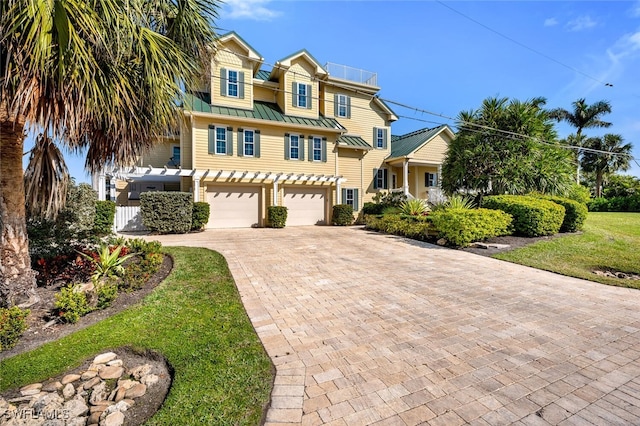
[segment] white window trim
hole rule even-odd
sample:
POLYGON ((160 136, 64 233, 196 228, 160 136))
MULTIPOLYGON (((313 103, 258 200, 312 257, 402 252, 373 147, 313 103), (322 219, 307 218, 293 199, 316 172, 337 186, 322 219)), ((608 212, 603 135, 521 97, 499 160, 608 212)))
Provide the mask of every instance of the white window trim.
POLYGON ((377 150, 378 149, 384 149, 384 129, 380 128, 377 128, 376 131, 376 141, 375 141, 377 150))
POLYGON ((345 200, 343 200, 343 203, 355 207, 355 196, 354 189, 352 188, 345 188, 345 200), (351 197, 349 197, 349 192, 351 192, 351 197))
POLYGON ((300 151, 301 147, 300 140, 301 139, 299 135, 293 135, 293 134, 289 136, 289 158, 290 160, 299 161, 300 159, 300 151), (292 155, 293 149, 294 147, 292 143, 293 139, 291 138, 296 138, 297 142, 297 146, 294 148, 297 148, 297 156, 295 159, 292 155))
POLYGON ((227 155, 228 149, 229 140, 228 135, 228 131, 226 126, 216 125, 214 125, 215 138, 214 145, 214 149, 215 155, 227 155), (223 152, 219 152, 218 149, 218 129, 223 129, 225 133, 225 151, 223 152))
POLYGON ((256 144, 255 141, 255 130, 253 129, 243 129, 243 133, 242 138, 243 136, 242 145, 242 156, 247 157, 254 157, 255 155, 256 144), (253 147, 253 154, 248 155, 247 153, 246 155, 246 143, 247 145, 246 138, 246 132, 250 132, 253 134, 253 138, 251 143, 253 147))
POLYGON ((228 97, 237 98, 239 98, 240 90, 240 85, 239 81, 240 71, 233 69, 227 69, 226 72, 227 73, 226 80, 227 88, 226 92, 228 97), (231 71, 236 73, 236 81, 233 83, 231 82, 230 75, 231 71), (232 84, 234 84, 236 88, 236 94, 234 95, 230 94, 230 89, 232 84))
POLYGON ((383 171, 387 170, 387 175, 389 171, 385 168, 379 168, 377 169, 376 178, 376 186, 378 190, 381 190, 388 189, 388 184, 385 179, 385 172, 383 171))
POLYGON ((314 162, 322 162, 322 156, 323 152, 322 145, 323 142, 322 137, 318 136, 311 136, 312 140, 312 148, 311 152, 312 156, 311 161, 314 162), (315 143, 316 139, 320 141, 320 145, 318 149, 319 154, 319 158, 317 161, 315 158, 315 151, 316 153, 315 143))
POLYGON ((347 118, 348 116, 348 100, 347 95, 342 94, 338 94, 337 97, 338 101, 337 116, 343 118, 347 118), (342 106, 344 109, 344 114, 340 113, 342 106))
POLYGON ((297 107, 307 109, 308 107, 308 94, 306 93, 307 85, 308 84, 304 83, 296 82, 297 88, 295 96, 297 96, 297 100, 296 103, 297 107), (305 93, 304 95, 300 94, 300 90, 302 87, 305 93), (301 99, 304 99, 304 105, 301 105, 301 99))

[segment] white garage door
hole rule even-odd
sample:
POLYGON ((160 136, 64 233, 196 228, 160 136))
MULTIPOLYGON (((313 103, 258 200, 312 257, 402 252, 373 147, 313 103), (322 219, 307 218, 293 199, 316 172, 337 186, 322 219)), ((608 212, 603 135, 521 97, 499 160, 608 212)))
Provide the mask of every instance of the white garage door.
POLYGON ((235 228, 259 226, 260 188, 250 187, 233 187, 209 186, 207 189, 207 200, 210 205, 210 216, 207 228, 235 228))
POLYGON ((283 203, 288 209, 288 214, 286 226, 298 226, 324 224, 325 220, 326 189, 300 188, 284 188, 284 194, 283 203))

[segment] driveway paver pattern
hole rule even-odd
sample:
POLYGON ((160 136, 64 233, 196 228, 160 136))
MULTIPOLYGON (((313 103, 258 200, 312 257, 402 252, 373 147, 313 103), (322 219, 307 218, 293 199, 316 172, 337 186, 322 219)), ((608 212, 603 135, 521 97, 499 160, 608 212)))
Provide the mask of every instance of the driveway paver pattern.
POLYGON ((386 235, 372 233, 357 227, 303 227, 278 229, 210 230, 197 234, 150 237, 168 245, 204 246, 225 255, 249 316, 277 370, 271 405, 265 423, 270 426, 298 424, 305 425, 503 425, 591 425, 640 424, 640 292, 566 277, 489 258, 386 235))

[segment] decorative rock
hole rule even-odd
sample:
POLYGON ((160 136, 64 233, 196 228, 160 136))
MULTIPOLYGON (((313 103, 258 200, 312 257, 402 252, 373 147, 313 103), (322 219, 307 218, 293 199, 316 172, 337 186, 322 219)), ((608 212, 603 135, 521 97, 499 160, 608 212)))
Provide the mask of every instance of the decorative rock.
POLYGON ((119 387, 117 390, 114 400, 116 402, 118 402, 124 399, 126 395, 126 393, 128 389, 123 387, 119 387))
POLYGON ((129 374, 135 378, 135 379, 140 380, 141 377, 150 373, 152 368, 153 367, 149 364, 145 364, 136 367, 129 370, 129 374))
POLYGON ((147 374, 140 379, 141 383, 145 384, 147 386, 151 386, 159 382, 159 378, 157 375, 153 374, 147 374))
POLYGON ((123 365, 123 361, 120 359, 117 359, 110 361, 105 364, 108 366, 121 366, 123 365))
POLYGON ((69 374, 65 376, 64 376, 61 382, 62 385, 65 385, 71 383, 80 379, 82 377, 78 374, 69 374))
POLYGON ((69 383, 63 388, 62 393, 64 398, 66 399, 70 399, 75 393, 75 389, 71 383, 69 383))
POLYGON ((124 399, 123 402, 126 402, 129 406, 130 407, 134 405, 135 404, 135 400, 131 399, 124 399))
POLYGON ((132 380, 126 379, 121 379, 123 380, 118 380, 117 385, 118 383, 118 387, 122 387, 123 388, 128 389, 137 384, 137 382, 132 380))
POLYGON ((64 405, 64 410, 68 410, 67 411, 70 417, 78 417, 83 416, 88 413, 89 409, 85 402, 82 398, 75 398, 68 401, 64 405))
POLYGON ((109 366, 111 367, 106 367, 102 369, 99 373, 99 376, 103 379, 115 379, 119 378, 123 375, 124 371, 124 368, 117 366, 109 366))
POLYGON ((94 411, 96 412, 92 412, 88 419, 88 424, 98 424, 100 420, 100 416, 102 415, 103 411, 94 411))
POLYGON ((436 241, 436 244, 441 246, 445 246, 448 242, 445 238, 441 238, 436 241))
POLYGON ((55 392, 60 390, 64 387, 60 381, 53 381, 51 382, 45 383, 42 388, 42 391, 47 392, 55 392))
MULTIPOLYGON (((66 422, 63 421, 62 425, 69 426, 85 426, 87 421, 87 417, 77 417, 72 419, 71 419, 66 422)), ((49 423, 47 423, 43 426, 49 426, 49 423)))
POLYGON ((108 395, 106 388, 106 384, 104 382, 100 382, 100 383, 93 387, 89 400, 89 403, 95 405, 96 402, 106 400, 108 395))
POLYGON ((131 404, 130 404, 124 400, 119 402, 114 405, 108 407, 105 411, 108 414, 118 411, 123 412, 127 411, 131 404))
POLYGON ((42 384, 40 383, 35 383, 22 387, 20 390, 20 394, 23 396, 29 396, 38 394, 42 388, 42 384))
POLYGON ((94 364, 104 364, 117 358, 116 354, 112 352, 108 352, 99 355, 94 358, 93 363, 94 364))
POLYGON ((95 386, 101 382, 101 380, 99 377, 95 377, 91 379, 84 383, 83 388, 83 389, 87 390, 94 387, 95 386))
POLYGON ((103 421, 102 425, 105 426, 119 426, 123 425, 124 421, 124 415, 123 413, 119 411, 115 411, 115 412, 109 414, 103 421))
POLYGON ((140 383, 127 390, 125 394, 126 398, 136 398, 142 396, 146 393, 147 386, 143 384, 140 383))
POLYGON ((97 376, 98 375, 98 371, 96 370, 88 370, 81 375, 81 379, 84 380, 89 380, 97 376))
POLYGON ((103 400, 99 400, 101 401, 96 401, 91 408, 91 412, 96 411, 104 411, 108 406, 113 405, 113 401, 103 400))

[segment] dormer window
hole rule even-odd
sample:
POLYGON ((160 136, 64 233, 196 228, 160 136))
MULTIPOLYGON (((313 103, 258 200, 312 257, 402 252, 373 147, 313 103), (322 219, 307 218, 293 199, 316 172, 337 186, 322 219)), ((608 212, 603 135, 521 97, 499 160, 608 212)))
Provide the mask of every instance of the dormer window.
POLYGON ((309 84, 294 82, 293 85, 292 90, 293 106, 299 108, 312 109, 312 86, 309 84))
POLYGON ((229 97, 244 99, 244 72, 236 70, 221 68, 220 73, 220 96, 229 97))

